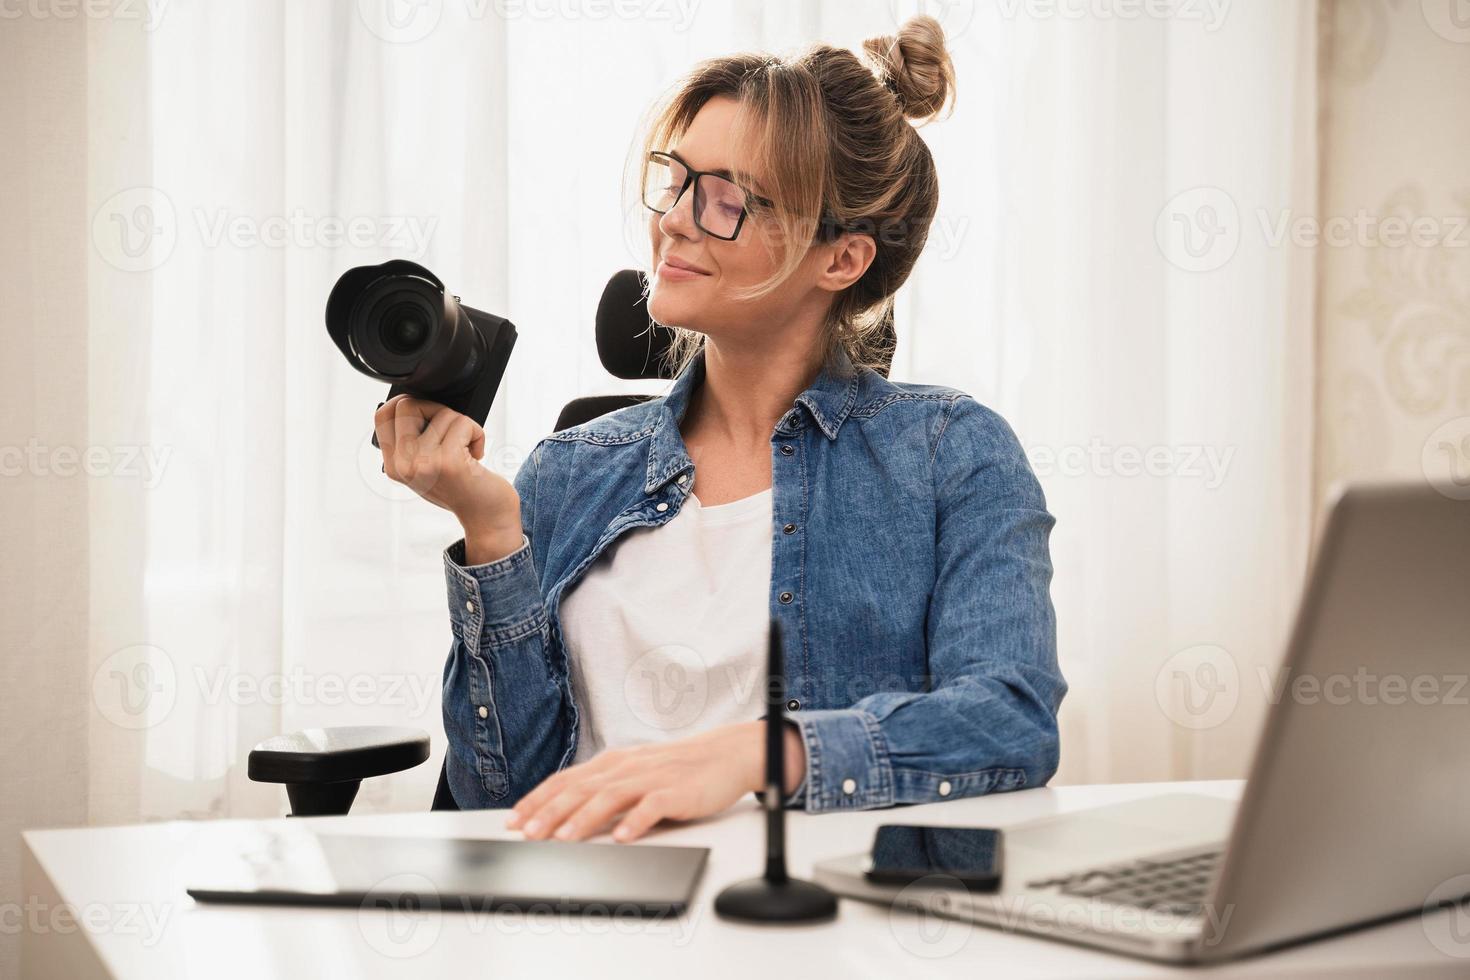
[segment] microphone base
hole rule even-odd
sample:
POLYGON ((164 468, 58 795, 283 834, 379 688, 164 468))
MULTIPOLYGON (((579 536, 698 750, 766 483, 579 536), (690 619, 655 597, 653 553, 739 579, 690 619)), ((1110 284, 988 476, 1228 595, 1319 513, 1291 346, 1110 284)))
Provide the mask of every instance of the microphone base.
POLYGON ((811 882, 789 878, 779 883, 765 878, 756 878, 734 884, 724 889, 716 898, 714 905, 716 913, 723 918, 758 923, 788 923, 824 921, 835 917, 837 909, 836 897, 824 888, 811 882))

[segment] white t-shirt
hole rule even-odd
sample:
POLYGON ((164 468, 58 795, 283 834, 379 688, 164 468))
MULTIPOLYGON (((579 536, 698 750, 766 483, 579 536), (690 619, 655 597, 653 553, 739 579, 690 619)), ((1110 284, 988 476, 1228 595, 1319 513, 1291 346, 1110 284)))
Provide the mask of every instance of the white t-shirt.
POLYGON ((580 711, 577 764, 606 749, 679 739, 722 724, 759 719, 764 712, 763 690, 769 631, 769 599, 772 552, 772 489, 761 492, 730 503, 706 507, 691 493, 675 517, 662 526, 634 528, 600 555, 562 599, 559 612, 570 661, 570 680, 580 711))

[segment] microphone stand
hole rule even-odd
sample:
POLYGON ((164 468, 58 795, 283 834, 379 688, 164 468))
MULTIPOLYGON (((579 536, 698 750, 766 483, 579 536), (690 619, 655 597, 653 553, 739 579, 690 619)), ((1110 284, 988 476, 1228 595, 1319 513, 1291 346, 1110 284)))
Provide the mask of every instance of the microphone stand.
POLYGON ((836 898, 824 888, 812 882, 791 878, 786 869, 783 801, 785 796, 784 747, 785 680, 780 626, 773 618, 770 623, 766 723, 766 776, 763 803, 766 819, 766 864, 764 876, 736 883, 724 889, 715 899, 715 912, 722 917, 756 923, 789 923, 818 921, 833 918, 837 909, 836 898))

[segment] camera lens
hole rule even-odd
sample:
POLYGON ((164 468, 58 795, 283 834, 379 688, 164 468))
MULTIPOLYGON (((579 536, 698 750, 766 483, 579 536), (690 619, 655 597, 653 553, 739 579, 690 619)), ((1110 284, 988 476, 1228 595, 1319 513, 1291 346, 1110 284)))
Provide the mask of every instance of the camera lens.
POLYGON ((441 403, 483 425, 515 343, 516 329, 507 319, 464 306, 431 271, 411 261, 394 259, 377 265, 355 267, 342 274, 327 297, 325 324, 332 341, 358 372, 391 384, 390 392, 441 403))
POLYGON ((426 269, 401 259, 375 266, 356 268, 341 276, 328 299, 327 326, 338 345, 364 374, 409 387, 423 398, 437 394, 447 396, 470 387, 479 376, 486 352, 485 341, 455 297, 447 296, 442 284, 426 269))
POLYGON ((430 334, 430 327, 423 317, 422 310, 414 303, 400 303, 385 311, 380 322, 380 338, 384 348, 398 355, 412 355, 423 347, 430 334))

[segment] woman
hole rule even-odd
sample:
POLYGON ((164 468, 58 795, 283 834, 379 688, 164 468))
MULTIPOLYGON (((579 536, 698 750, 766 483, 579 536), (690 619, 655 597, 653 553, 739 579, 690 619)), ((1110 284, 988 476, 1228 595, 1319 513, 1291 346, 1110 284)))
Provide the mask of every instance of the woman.
POLYGON ((615 840, 635 840, 662 819, 690 820, 718 812, 762 786, 764 663, 770 617, 781 621, 788 675, 787 804, 816 812, 934 801, 1044 784, 1058 765, 1056 711, 1067 687, 1057 668, 1048 540, 1054 520, 1014 433, 1003 419, 955 388, 888 381, 883 337, 893 297, 918 258, 938 203, 935 166, 910 122, 934 116, 949 98, 954 74, 937 21, 921 16, 864 45, 871 67, 849 51, 818 45, 791 61, 746 54, 701 62, 653 117, 637 160, 657 268, 648 307, 656 321, 676 328, 675 380, 668 394, 543 438, 510 484, 481 466, 485 434, 470 419, 437 405, 399 396, 375 414, 387 474, 456 514, 466 534, 444 554, 454 640, 443 676, 448 785, 459 807, 515 806, 507 822, 530 838, 581 839, 612 827, 615 840))

